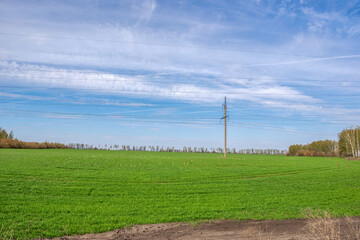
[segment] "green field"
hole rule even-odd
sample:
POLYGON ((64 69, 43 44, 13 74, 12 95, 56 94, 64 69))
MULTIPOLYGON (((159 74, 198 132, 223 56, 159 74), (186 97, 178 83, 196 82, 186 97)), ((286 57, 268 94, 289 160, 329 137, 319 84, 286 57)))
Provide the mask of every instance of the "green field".
POLYGON ((307 208, 327 210, 336 216, 360 216, 360 161, 349 161, 338 158, 321 158, 251 155, 228 155, 227 160, 218 154, 137 152, 87 150, 20 150, 0 149, 0 211, 1 231, 0 238, 7 239, 11 234, 15 238, 23 239, 58 236, 107 231, 135 224, 183 221, 196 221, 206 219, 279 219, 303 217, 302 211, 307 208))

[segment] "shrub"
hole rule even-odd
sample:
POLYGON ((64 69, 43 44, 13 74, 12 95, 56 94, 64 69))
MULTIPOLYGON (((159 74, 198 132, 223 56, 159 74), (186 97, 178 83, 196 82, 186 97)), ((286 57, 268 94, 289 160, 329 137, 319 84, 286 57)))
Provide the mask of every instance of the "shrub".
POLYGON ((305 156, 305 150, 299 150, 296 154, 296 156, 305 156))
POLYGON ((332 157, 339 157, 339 152, 334 150, 332 151, 331 151, 329 156, 332 157))
POLYGON ((313 151, 307 150, 304 152, 304 156, 308 157, 312 157, 313 155, 313 151))
POLYGON ((335 141, 327 140, 323 140, 325 141, 315 141, 309 144, 304 145, 298 144, 289 146, 289 150, 287 154, 289 156, 308 156, 308 157, 312 156, 316 157, 333 156, 338 156, 338 143, 335 141))
POLYGON ((0 139, 0 148, 7 148, 26 149, 50 149, 57 148, 66 149, 70 148, 66 145, 58 143, 51 143, 43 142, 45 143, 31 142, 26 142, 20 141, 16 139, 0 139))

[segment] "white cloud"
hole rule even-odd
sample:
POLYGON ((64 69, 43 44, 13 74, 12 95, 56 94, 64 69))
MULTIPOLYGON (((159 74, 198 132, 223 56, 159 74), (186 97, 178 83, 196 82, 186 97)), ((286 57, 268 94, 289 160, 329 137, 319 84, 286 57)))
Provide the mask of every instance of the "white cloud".
MULTIPOLYGON (((223 83, 211 84, 207 86, 197 86, 196 81, 194 84, 188 83, 179 83, 164 79, 163 82, 152 82, 152 78, 140 74, 136 75, 114 74, 97 71, 90 72, 79 70, 72 70, 27 64, 20 64, 13 62, 10 63, 2 61, 0 66, 5 67, 0 69, 0 74, 7 75, 12 84, 23 85, 30 85, 34 88, 38 87, 53 88, 65 88, 77 90, 85 90, 96 93, 130 96, 144 97, 146 96, 182 100, 192 102, 199 102, 218 103, 226 96, 234 100, 242 100, 254 102, 267 105, 271 105, 270 100, 280 100, 285 101, 284 105, 290 101, 295 102, 315 103, 319 101, 314 98, 306 95, 290 87, 281 86, 273 79, 266 76, 255 81, 251 79, 236 85, 228 85, 223 83)), ((292 108, 289 104, 287 108, 292 108)), ((110 102, 108 104, 117 104, 110 102)))
MULTIPOLYGON (((324 64, 332 60, 341 60, 358 58, 357 52, 351 55, 338 54, 331 49, 348 50, 357 49, 358 43, 348 40, 331 39, 331 34, 320 36, 312 32, 303 32, 295 29, 289 33, 284 31, 291 27, 291 23, 280 23, 268 18, 269 8, 263 9, 263 2, 257 1, 251 3, 243 2, 239 6, 226 10, 222 19, 226 19, 227 14, 237 12, 233 17, 238 20, 235 25, 232 21, 214 21, 212 15, 188 13, 171 9, 165 9, 154 1, 131 1, 133 8, 122 8, 102 10, 87 7, 81 10, 58 3, 47 12, 70 12, 69 20, 60 21, 43 15, 45 8, 38 6, 31 8, 20 5, 16 8, 5 5, 3 18, 13 19, 9 22, 0 22, 0 27, 3 32, 21 33, 25 36, 0 35, 0 53, 3 59, 20 60, 12 62, 4 61, 0 64, 5 68, 16 68, 10 71, 0 68, 0 73, 14 76, 10 79, 20 84, 35 84, 46 87, 61 87, 73 89, 85 89, 89 91, 126 96, 145 97, 153 97, 191 102, 220 103, 225 95, 235 101, 247 101, 260 104, 270 108, 281 108, 305 112, 319 110, 315 107, 322 102, 318 98, 304 93, 295 87, 285 87, 286 80, 281 80, 276 76, 304 76, 316 79, 324 76, 335 79, 339 76, 352 76, 345 79, 351 81, 359 76, 358 71, 346 62, 329 66, 324 64), (169 73, 180 77, 189 76, 195 83, 183 83, 161 77, 167 84, 152 81, 164 73, 169 73), (332 57, 310 58, 272 54, 261 54, 261 52, 297 53, 301 55, 336 56, 332 57), (198 79, 192 78, 195 74, 199 76, 207 75, 214 78, 205 80, 208 85, 200 85, 198 79), (93 21, 92 15, 96 16, 96 10, 100 15, 111 16, 100 21, 93 21), (139 74, 113 74, 114 70, 123 70, 139 74), (235 76, 224 83, 216 80, 223 76, 235 76), (105 69, 91 72, 78 70, 69 70, 69 67, 76 69, 105 69), (269 32, 276 35, 278 42, 269 37, 269 32), (145 76, 144 72, 149 73, 156 72, 155 76, 145 76), (251 51, 231 51, 231 49, 242 49, 251 51), (254 19, 248 13, 261 17, 254 19), (22 60, 33 64, 21 64, 22 60), (53 36, 49 38, 34 35, 53 36), (254 75, 257 79, 251 80, 254 75)), ((343 23, 349 21, 337 12, 328 12, 320 13, 311 8, 303 8, 304 14, 308 17, 310 30, 321 31, 335 21, 343 23)), ((284 1, 284 12, 290 15, 294 12, 284 1)), ((225 9, 227 3, 220 2, 215 5, 221 9, 225 9)), ((353 26, 348 32, 356 36, 357 28, 353 26)), ((114 102, 109 100, 109 104, 123 104, 114 102)), ((57 17, 64 18, 65 14, 57 17)))
POLYGON ((141 19, 139 20, 144 20, 149 21, 155 10, 157 5, 155 0, 141 0, 139 1, 134 1, 135 9, 139 10, 140 14, 139 18, 141 19))

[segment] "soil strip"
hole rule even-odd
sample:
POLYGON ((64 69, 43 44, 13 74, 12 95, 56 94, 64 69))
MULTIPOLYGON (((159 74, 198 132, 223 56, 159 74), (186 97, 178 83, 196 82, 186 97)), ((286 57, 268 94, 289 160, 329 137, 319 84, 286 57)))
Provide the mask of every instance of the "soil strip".
MULTIPOLYGON (((67 236, 51 239, 54 240, 93 240, 97 239, 108 240, 150 240, 154 239, 159 240, 167 240, 171 239, 186 240, 216 240, 221 239, 225 240, 246 239, 260 239, 295 240, 303 240, 314 239, 310 232, 306 228, 308 223, 308 219, 290 219, 288 220, 275 220, 253 221, 218 220, 202 223, 196 225, 188 223, 167 223, 143 225, 136 225, 129 228, 125 228, 103 233, 79 235, 77 236, 67 236)), ((343 230, 347 228, 348 219, 340 218, 335 220, 343 230)), ((360 224, 360 217, 354 217, 350 220, 360 224)))

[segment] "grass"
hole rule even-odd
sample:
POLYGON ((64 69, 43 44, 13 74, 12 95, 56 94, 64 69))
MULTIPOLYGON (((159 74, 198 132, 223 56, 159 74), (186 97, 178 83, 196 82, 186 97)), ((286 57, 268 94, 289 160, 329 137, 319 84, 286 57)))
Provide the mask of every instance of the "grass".
POLYGON ((190 222, 205 219, 273 219, 301 218, 303 210, 307 208, 327 210, 332 216, 360 216, 360 161, 349 161, 338 158, 325 158, 249 155, 228 155, 227 160, 216 154, 135 152, 84 150, 22 150, 0 149, 0 238, 27 239, 107 231, 135 224, 183 221, 190 222))
POLYGON ((306 227, 305 228, 308 234, 315 240, 355 240, 360 239, 360 222, 350 218, 340 219, 332 218, 328 212, 324 211, 323 212, 318 210, 314 211, 310 209, 307 209, 305 215, 309 219, 306 227))

